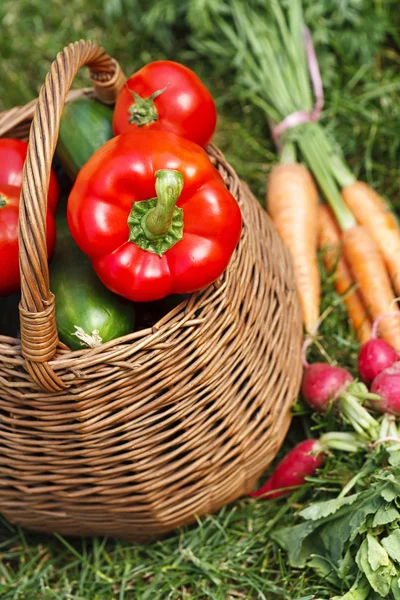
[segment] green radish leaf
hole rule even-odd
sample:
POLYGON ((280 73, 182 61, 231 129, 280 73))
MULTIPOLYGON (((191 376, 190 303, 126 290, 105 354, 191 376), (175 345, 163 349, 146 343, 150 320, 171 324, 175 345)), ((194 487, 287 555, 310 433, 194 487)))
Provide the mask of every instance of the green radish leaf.
POLYGON ((336 498, 327 501, 316 503, 304 509, 299 513, 304 519, 309 520, 314 520, 321 519, 330 515, 336 512, 344 506, 350 505, 354 503, 358 498, 360 494, 358 493, 347 497, 341 498, 336 498))
POLYGON ((340 587, 341 583, 341 580, 337 573, 337 569, 335 567, 329 559, 323 556, 315 554, 307 564, 307 566, 311 567, 325 580, 337 587, 340 587))
POLYGON ((390 470, 383 470, 379 472, 374 475, 374 479, 378 482, 382 481, 387 482, 388 487, 392 487, 398 497, 400 490, 400 470, 394 468, 390 470))
POLYGON ((335 596, 331 599, 334 600, 365 600, 369 594, 370 588, 368 585, 368 591, 366 595, 363 590, 359 590, 357 589, 351 590, 344 595, 340 596, 335 596))
POLYGON ((388 460, 389 464, 395 467, 399 467, 400 465, 400 450, 397 444, 396 443, 397 448, 391 448, 390 445, 387 449, 389 456, 388 460))
POLYGON ((400 600, 400 579, 398 578, 394 578, 393 577, 391 590, 393 595, 394 600, 400 600))
POLYGON ((373 590, 385 598, 389 594, 392 582, 392 578, 396 576, 397 572, 392 562, 390 560, 388 565, 379 567, 376 571, 372 569, 369 561, 368 542, 366 538, 361 545, 356 557, 356 561, 361 571, 363 571, 369 582, 373 590))
POLYGON ((338 566, 342 557, 345 545, 352 534, 357 535, 357 529, 352 529, 351 526, 352 514, 345 514, 342 518, 337 518, 321 527, 319 532, 323 543, 326 549, 326 555, 330 557, 334 564, 338 566))
POLYGON ((346 580, 351 572, 352 571, 357 568, 352 552, 348 548, 343 558, 340 560, 338 568, 338 574, 342 580, 346 580))
POLYGON ((371 567, 374 572, 380 567, 382 566, 386 566, 390 563, 388 554, 384 548, 378 541, 375 537, 370 534, 367 534, 368 552, 368 560, 371 567))
POLYGON ((381 490, 380 494, 387 502, 391 502, 397 498, 398 494, 395 487, 393 486, 388 486, 381 490))
POLYGON ((347 593, 342 596, 336 596, 331 600, 363 600, 370 599, 371 589, 370 585, 366 577, 363 575, 358 577, 355 583, 352 587, 347 593))
POLYGON ((398 510, 393 506, 389 505, 390 506, 386 505, 379 508, 374 516, 372 523, 372 527, 377 527, 381 525, 385 525, 391 523, 396 520, 400 519, 400 514, 398 510))
POLYGON ((400 529, 396 529, 395 531, 388 536, 382 539, 382 545, 390 557, 397 562, 400 563, 400 529))
POLYGON ((343 553, 345 544, 348 540, 353 541, 359 533, 369 515, 375 513, 383 501, 378 495, 363 503, 357 502, 357 504, 352 506, 348 513, 340 517, 333 519, 322 527, 319 531, 320 536, 330 558, 334 564, 338 565, 343 553))
MULTIPOLYGON (((371 498, 365 498, 364 502, 358 504, 357 511, 352 513, 352 516, 350 522, 350 526, 353 532, 359 531, 359 530, 366 520, 369 515, 375 514, 378 509, 383 505, 383 501, 379 495, 376 495, 371 498)), ((355 538, 353 533, 351 539, 355 538)))
POLYGON ((271 538, 285 549, 287 550, 289 562, 292 566, 299 568, 304 568, 308 559, 313 551, 313 547, 312 543, 308 552, 307 538, 311 535, 318 525, 312 522, 306 522, 295 526, 281 529, 271 534, 271 538))

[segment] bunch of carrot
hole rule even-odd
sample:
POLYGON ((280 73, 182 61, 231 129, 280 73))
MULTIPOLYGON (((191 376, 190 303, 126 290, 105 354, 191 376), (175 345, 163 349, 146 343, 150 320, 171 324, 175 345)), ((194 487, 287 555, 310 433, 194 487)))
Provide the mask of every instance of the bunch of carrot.
POLYGON ((266 112, 274 133, 278 124, 294 114, 301 115, 298 121, 292 119, 292 126, 279 131, 280 164, 274 167, 269 177, 267 193, 267 208, 281 237, 292 255, 305 328, 308 333, 315 334, 320 318, 320 284, 317 251, 321 250, 325 268, 334 272, 336 289, 343 298, 360 343, 368 340, 371 333, 371 323, 385 313, 393 313, 380 321, 379 335, 400 351, 400 312, 396 297, 400 295, 400 231, 396 219, 380 196, 364 182, 356 180, 319 123, 314 104, 314 92, 319 95, 318 104, 322 99, 322 85, 315 76, 317 64, 309 33, 304 24, 301 0, 291 0, 284 11, 279 0, 270 0, 270 18, 267 23, 261 21, 250 7, 244 8, 242 3, 232 0, 232 26, 224 25, 224 31, 237 52, 237 63, 246 75, 242 80, 251 90, 249 98, 266 112), (296 150, 300 151, 304 165, 296 160, 296 150))
MULTIPOLYGON (((321 251, 325 268, 330 272, 334 272, 336 290, 343 298, 351 322, 361 343, 367 341, 371 334, 371 321, 387 313, 391 313, 380 324, 380 336, 400 351, 400 320, 395 313, 400 311, 396 303, 396 294, 400 296, 400 230, 394 216, 387 208, 383 199, 366 183, 354 180, 341 188, 341 199, 354 216, 354 221, 337 218, 330 206, 319 201, 317 187, 307 167, 297 162, 282 162, 271 171, 267 193, 267 205, 270 214, 282 239, 292 254, 298 290, 302 306, 304 325, 309 332, 313 333, 318 325, 320 306, 320 287, 317 249, 321 251)), ((336 210, 341 207, 336 203, 336 210)))

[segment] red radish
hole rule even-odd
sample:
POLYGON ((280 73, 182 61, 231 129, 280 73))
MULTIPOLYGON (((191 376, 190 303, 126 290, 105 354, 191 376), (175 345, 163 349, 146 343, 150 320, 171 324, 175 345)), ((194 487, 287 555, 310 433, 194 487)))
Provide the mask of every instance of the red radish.
POLYGON ((361 379, 369 386, 379 374, 399 359, 397 352, 392 345, 382 339, 377 338, 379 323, 387 317, 392 316, 399 316, 399 312, 391 312, 380 315, 373 323, 371 334, 371 339, 362 346, 358 358, 358 369, 361 379))
POLYGON ((400 417, 400 361, 397 361, 391 366, 382 371, 374 380, 371 387, 371 392, 380 396, 381 400, 371 402, 376 409, 377 410, 382 413, 389 413, 400 417))
POLYGON ((257 490, 250 493, 250 497, 256 497, 265 496, 265 499, 276 498, 289 494, 296 488, 301 486, 305 481, 305 477, 313 475, 318 468, 323 464, 325 457, 321 444, 318 439, 308 439, 301 442, 292 449, 281 461, 277 466, 270 478, 257 490))
POLYGON ((396 351, 391 344, 382 339, 372 338, 361 346, 358 358, 358 371, 361 379, 369 386, 377 376, 383 371, 392 365, 399 359, 396 351))
POLYGON ((312 408, 320 412, 324 411, 329 402, 336 401, 342 418, 349 423, 358 434, 371 439, 376 439, 376 434, 379 429, 379 423, 361 403, 370 400, 376 401, 377 396, 368 392, 367 386, 360 382, 355 382, 351 374, 343 368, 333 366, 323 363, 314 363, 307 366, 303 375, 302 390, 303 397, 312 408))
POLYGON ((333 366, 323 363, 312 363, 306 367, 303 377, 301 390, 304 398, 311 407, 320 412, 324 410, 329 402, 337 398, 347 385, 354 380, 351 374, 343 368, 333 366))

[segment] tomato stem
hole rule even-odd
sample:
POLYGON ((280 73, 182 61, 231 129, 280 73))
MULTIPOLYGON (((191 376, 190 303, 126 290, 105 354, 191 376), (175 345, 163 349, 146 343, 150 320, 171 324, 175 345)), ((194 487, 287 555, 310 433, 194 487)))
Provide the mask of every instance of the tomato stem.
POLYGON ((130 116, 129 119, 129 123, 138 125, 140 127, 151 123, 158 120, 158 113, 154 103, 154 99, 164 92, 166 88, 155 91, 149 98, 143 98, 134 91, 128 88, 134 99, 134 103, 129 107, 128 111, 130 116))
POLYGON ((4 195, 0 194, 0 209, 6 206, 7 202, 7 198, 4 195))

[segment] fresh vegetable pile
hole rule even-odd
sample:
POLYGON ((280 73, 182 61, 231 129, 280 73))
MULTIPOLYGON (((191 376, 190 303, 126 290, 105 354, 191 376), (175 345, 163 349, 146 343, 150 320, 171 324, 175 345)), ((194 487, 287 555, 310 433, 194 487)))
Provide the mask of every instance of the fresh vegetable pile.
POLYGON ((400 598, 400 538, 398 531, 400 496, 400 360, 400 310, 398 305, 400 262, 400 228, 388 203, 364 182, 356 180, 327 129, 319 122, 323 105, 323 90, 310 32, 304 25, 300 0, 291 1, 285 10, 277 0, 271 0, 268 21, 258 19, 256 10, 234 0, 216 24, 234 50, 238 81, 249 90, 248 98, 265 111, 280 157, 280 164, 273 168, 268 180, 266 206, 283 240, 292 254, 306 333, 304 348, 302 398, 315 413, 319 436, 300 441, 279 463, 268 479, 250 496, 261 499, 280 498, 316 478, 318 470, 332 453, 363 454, 365 464, 354 477, 344 481, 338 496, 305 508, 298 514, 305 522, 275 531, 271 537, 287 551, 292 567, 311 566, 338 590, 337 598, 353 599, 400 598), (318 329, 324 316, 320 314, 320 282, 319 255, 334 278, 337 292, 342 296, 360 344, 357 379, 345 368, 324 362, 308 363, 306 359, 307 348, 318 341, 318 329))
MULTIPOLYGON (((147 65, 130 77, 121 91, 113 110, 90 98, 77 99, 66 106, 62 117, 56 153, 61 190, 69 197, 60 206, 56 217, 57 235, 54 220, 60 189, 55 173, 51 174, 48 198, 47 243, 49 258, 55 252, 50 264, 51 288, 56 298, 56 320, 60 340, 72 350, 96 346, 152 324, 189 294, 202 289, 216 281, 224 271, 240 238, 242 222, 240 209, 203 147, 212 139, 216 124, 216 108, 212 97, 195 73, 181 64, 170 61, 158 61, 147 65), (165 305, 154 308, 154 301, 164 301, 165 305), (137 303, 146 303, 148 315, 137 303)), ((3 322, 16 321, 18 317, 16 306, 19 298, 18 225, 18 208, 23 166, 28 146, 26 142, 3 138, 0 142, 0 160, 7 166, 0 177, 0 290, 3 322)), ((2 333, 11 334, 15 330, 4 326, 2 333)))
POLYGON ((343 590, 340 596, 334 597, 349 600, 389 598, 400 598, 400 515, 399 511, 400 473, 400 443, 390 446, 382 446, 369 456, 362 471, 357 474, 357 484, 350 494, 311 505, 301 511, 300 515, 305 522, 298 525, 279 530, 273 534, 273 538, 280 544, 287 549, 290 563, 299 568, 304 567, 307 562, 339 590, 343 590))
POLYGON ((296 568, 312 567, 340 593, 334 599, 356 600, 400 597, 400 469, 400 355, 386 342, 373 338, 361 347, 358 358, 358 381, 346 369, 323 363, 306 363, 301 390, 303 400, 317 413, 330 413, 330 419, 320 421, 319 430, 326 429, 334 417, 339 431, 326 430, 319 438, 305 440, 296 445, 279 463, 271 475, 259 489, 250 494, 254 498, 267 499, 285 496, 312 479, 332 452, 363 453, 365 457, 364 465, 356 474, 345 482, 341 491, 336 497, 306 506, 298 513, 303 522, 272 532, 272 539, 287 550, 289 563, 296 568), (368 382, 369 388, 362 381, 368 382))

